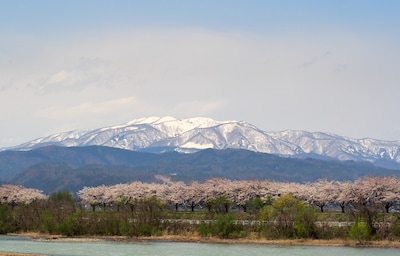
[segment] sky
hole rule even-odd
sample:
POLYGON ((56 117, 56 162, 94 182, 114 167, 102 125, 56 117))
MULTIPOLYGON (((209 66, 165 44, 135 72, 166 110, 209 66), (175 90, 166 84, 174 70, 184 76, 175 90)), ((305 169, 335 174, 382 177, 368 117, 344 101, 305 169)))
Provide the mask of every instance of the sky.
POLYGON ((0 147, 14 146, 36 138, 71 130, 97 128, 125 123, 133 119, 154 116, 172 116, 176 118, 207 117, 222 121, 231 120, 246 121, 265 131, 298 130, 327 132, 352 138, 371 138, 383 140, 400 140, 400 1, 340 0, 247 0, 192 0, 107 1, 99 0, 36 0, 0 0, 0 147))

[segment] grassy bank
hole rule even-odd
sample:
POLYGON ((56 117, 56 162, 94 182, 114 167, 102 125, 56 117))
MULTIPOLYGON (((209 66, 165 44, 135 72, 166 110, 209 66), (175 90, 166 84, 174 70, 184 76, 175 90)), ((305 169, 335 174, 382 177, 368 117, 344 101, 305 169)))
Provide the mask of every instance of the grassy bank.
POLYGON ((238 210, 229 212, 226 201, 222 202, 219 207, 213 209, 205 209, 200 212, 177 212, 161 203, 157 198, 151 198, 138 201, 133 205, 103 205, 88 208, 71 200, 37 201, 27 205, 0 205, 0 233, 34 234, 31 236, 42 236, 46 239, 77 238, 109 238, 127 240, 159 240, 231 243, 256 243, 277 244, 280 240, 284 244, 318 245, 320 243, 324 245, 357 246, 372 246, 379 245, 393 247, 400 239, 400 215, 396 213, 386 213, 367 208, 345 213, 335 212, 319 212, 313 207, 295 199, 289 195, 284 195, 270 203, 249 205, 246 212, 238 210))

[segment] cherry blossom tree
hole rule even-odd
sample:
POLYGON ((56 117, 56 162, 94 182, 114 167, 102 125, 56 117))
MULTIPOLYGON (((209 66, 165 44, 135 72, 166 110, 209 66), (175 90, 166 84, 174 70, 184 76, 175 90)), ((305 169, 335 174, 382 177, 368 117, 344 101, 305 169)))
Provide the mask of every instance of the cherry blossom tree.
POLYGON ((117 185, 110 186, 107 192, 109 200, 108 198, 108 200, 111 204, 115 204, 117 206, 117 210, 118 212, 120 211, 120 207, 127 204, 129 199, 127 193, 129 186, 129 184, 115 184, 117 185))
POLYGON ((157 197, 166 204, 173 205, 175 209, 175 211, 178 211, 179 207, 182 206, 185 202, 185 194, 188 189, 188 187, 184 182, 180 181, 175 182, 170 179, 171 178, 159 176, 158 179, 162 180, 163 182, 164 183, 160 185, 158 189, 157 197))
POLYGON ((335 202, 335 198, 337 190, 335 188, 337 187, 337 183, 323 179, 321 180, 317 180, 319 181, 313 183, 309 183, 304 187, 303 188, 303 192, 306 192, 303 196, 306 201, 320 208, 320 212, 324 212, 324 207, 330 204, 335 202))
POLYGON ((255 180, 245 180, 241 181, 236 181, 231 183, 231 188, 230 186, 229 192, 232 196, 231 198, 240 208, 241 206, 246 213, 246 206, 248 201, 251 200, 258 198, 261 198, 261 184, 259 181, 255 180))
POLYGON ((355 192, 353 186, 353 182, 348 181, 344 181, 340 182, 336 181, 337 186, 333 187, 335 188, 335 192, 334 203, 340 206, 342 214, 343 213, 345 213, 345 207, 351 205, 353 198, 354 200, 354 195, 353 195, 355 192))
POLYGON ((137 204, 139 201, 143 200, 148 197, 148 192, 146 186, 146 184, 142 184, 144 183, 137 181, 131 182, 128 186, 126 191, 127 203, 130 207, 132 212, 133 212, 134 208, 137 204))
MULTIPOLYGON (((221 203, 224 204, 224 208, 226 209, 226 207, 230 198, 228 198, 229 188, 230 190, 231 181, 227 179, 217 178, 208 179, 205 183, 201 184, 204 195, 203 201, 207 206, 210 212, 212 208, 213 208, 217 207, 217 203, 221 203), (217 201, 218 198, 218 202, 217 201)), ((232 197, 231 193, 229 196, 232 197)))
POLYGON ((375 191, 376 203, 380 203, 384 208, 386 213, 389 213, 390 208, 396 203, 400 202, 400 180, 394 177, 374 177, 374 183, 376 186, 375 191))
POLYGON ((95 211, 97 205, 104 205, 105 207, 106 202, 109 202, 109 198, 107 193, 108 189, 108 187, 101 185, 102 186, 94 187, 85 187, 79 191, 78 192, 77 194, 84 204, 89 204, 92 208, 93 211, 95 211))
MULTIPOLYGON (((267 200, 276 199, 288 193, 298 200, 315 205, 322 213, 327 205, 336 204, 340 206, 343 212, 346 205, 350 205, 352 209, 360 209, 361 206, 385 209, 387 213, 395 203, 400 202, 400 183, 398 179, 393 177, 371 177, 361 178, 353 182, 345 182, 322 180, 304 184, 293 182, 277 182, 266 180, 261 181, 253 180, 232 181, 227 179, 219 178, 210 179, 203 183, 195 182, 188 185, 181 181, 171 181, 170 177, 156 176, 163 183, 144 183, 137 181, 127 184, 119 184, 111 186, 85 187, 77 193, 84 203, 90 204, 94 210, 97 205, 102 205, 105 209, 106 205, 117 205, 117 210, 122 205, 129 205, 133 211, 135 204, 139 201, 155 197, 167 205, 173 205, 176 212, 180 206, 188 205, 192 212, 198 206, 206 204, 210 211, 215 205, 217 198, 220 205, 223 203, 226 211, 233 202, 246 212, 246 202, 258 198, 263 202, 267 200)), ((11 193, 5 192, 2 200, 10 200, 11 193)))
POLYGON ((382 204, 382 198, 384 197, 386 188, 386 184, 383 183, 384 179, 377 177, 366 177, 364 178, 359 178, 350 186, 346 192, 346 196, 349 200, 354 209, 353 213, 358 217, 356 218, 361 218, 366 224, 372 235, 376 233, 375 223, 377 219, 378 213, 380 211, 384 208, 382 204))
POLYGON ((189 185, 187 190, 185 191, 184 198, 185 203, 189 206, 192 212, 194 212, 195 207, 205 202, 206 194, 205 190, 203 185, 195 181, 196 182, 193 182, 189 185))
POLYGON ((259 194, 260 198, 264 203, 269 205, 272 204, 272 201, 279 197, 281 192, 279 190, 280 184, 279 186, 277 182, 275 182, 268 180, 264 180, 259 182, 260 187, 259 188, 259 194))
POLYGON ((307 189, 307 185, 299 183, 293 182, 273 182, 271 187, 271 191, 276 199, 284 195, 291 195, 298 200, 305 200, 305 190, 307 189))
POLYGON ((353 184, 353 189, 349 195, 350 199, 355 204, 374 206, 381 205, 380 203, 385 193, 386 188, 386 184, 383 183, 384 179, 377 177, 366 177, 364 178, 360 178, 356 180, 353 184))
POLYGON ((17 205, 22 203, 27 204, 29 204, 37 200, 44 200, 48 199, 48 196, 44 195, 40 190, 30 188, 26 188, 22 186, 16 185, 5 184, 0 187, 0 204, 4 204, 5 203, 9 204, 13 208, 17 205))

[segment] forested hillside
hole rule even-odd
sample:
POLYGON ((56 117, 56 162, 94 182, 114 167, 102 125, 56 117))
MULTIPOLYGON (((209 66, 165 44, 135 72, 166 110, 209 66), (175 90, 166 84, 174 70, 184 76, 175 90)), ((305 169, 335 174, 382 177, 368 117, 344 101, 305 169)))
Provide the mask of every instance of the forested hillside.
POLYGON ((67 190, 74 192, 84 186, 109 185, 134 181, 152 182, 155 174, 170 176, 172 180, 189 182, 194 181, 204 181, 210 178, 220 177, 235 180, 264 180, 304 182, 315 181, 322 178, 333 180, 353 180, 367 175, 376 176, 398 176, 400 172, 377 167, 365 162, 341 161, 334 160, 328 161, 312 159, 299 159, 285 158, 269 154, 253 152, 254 151, 228 149, 224 150, 207 149, 191 154, 182 154, 174 152, 159 154, 146 153, 99 146, 81 147, 65 147, 50 146, 28 151, 6 151, 0 153, 0 176, 4 183, 17 184, 39 189, 49 193, 59 190, 67 190))

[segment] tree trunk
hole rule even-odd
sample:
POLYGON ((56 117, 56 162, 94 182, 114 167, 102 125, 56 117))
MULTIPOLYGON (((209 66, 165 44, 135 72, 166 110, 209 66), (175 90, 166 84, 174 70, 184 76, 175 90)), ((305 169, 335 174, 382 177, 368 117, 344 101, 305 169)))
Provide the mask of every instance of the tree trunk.
POLYGON ((228 213, 229 209, 229 204, 227 203, 225 203, 224 207, 225 205, 225 212, 228 213))
POLYGON ((345 204, 343 203, 340 204, 341 209, 341 213, 345 213, 344 207, 345 209, 345 204))
POLYGON ((385 205, 385 209, 386 213, 389 213, 389 210, 392 205, 392 203, 386 203, 385 205))

